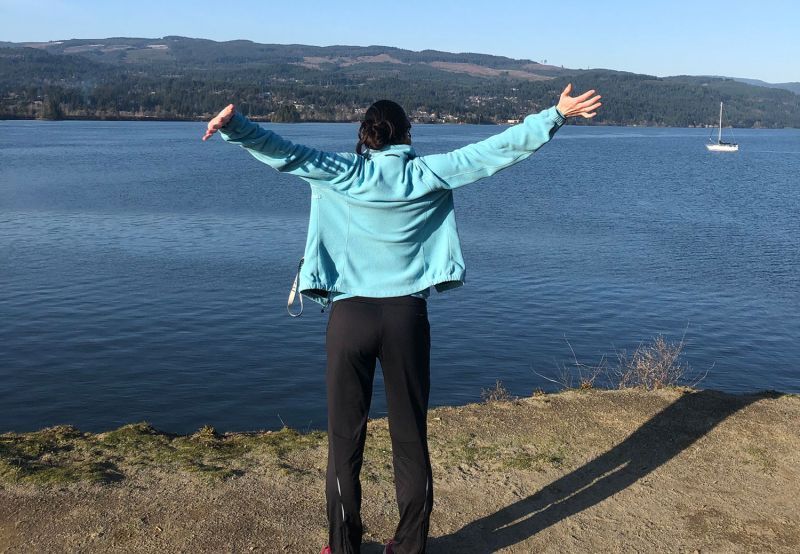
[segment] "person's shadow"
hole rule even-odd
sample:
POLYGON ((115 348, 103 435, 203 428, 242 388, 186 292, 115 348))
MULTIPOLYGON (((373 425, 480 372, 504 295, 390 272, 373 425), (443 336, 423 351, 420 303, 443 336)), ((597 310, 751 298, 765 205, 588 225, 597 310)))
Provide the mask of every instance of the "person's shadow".
POLYGON ((780 397, 780 393, 769 391, 745 395, 733 395, 712 391, 701 391, 685 394, 653 417, 618 445, 579 468, 549 484, 535 494, 520 500, 492 514, 472 522, 449 535, 428 539, 428 550, 434 554, 461 553, 489 553, 520 543, 541 531, 614 495, 668 461, 706 434, 731 414, 760 399, 780 397))

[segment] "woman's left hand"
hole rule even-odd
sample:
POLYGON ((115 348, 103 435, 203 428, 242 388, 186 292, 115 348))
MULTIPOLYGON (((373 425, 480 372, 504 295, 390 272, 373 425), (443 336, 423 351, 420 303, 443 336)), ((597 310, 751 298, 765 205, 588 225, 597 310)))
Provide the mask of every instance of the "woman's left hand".
POLYGON ((227 123, 232 118, 235 111, 235 107, 234 104, 228 104, 219 114, 209 121, 206 132, 202 139, 204 141, 211 137, 214 133, 227 123))
POLYGON ((602 105, 598 100, 602 97, 599 95, 591 96, 595 94, 595 90, 590 90, 576 97, 568 96, 572 91, 572 86, 570 82, 561 94, 557 108, 566 117, 581 116, 585 118, 592 118, 597 114, 596 110, 602 105))

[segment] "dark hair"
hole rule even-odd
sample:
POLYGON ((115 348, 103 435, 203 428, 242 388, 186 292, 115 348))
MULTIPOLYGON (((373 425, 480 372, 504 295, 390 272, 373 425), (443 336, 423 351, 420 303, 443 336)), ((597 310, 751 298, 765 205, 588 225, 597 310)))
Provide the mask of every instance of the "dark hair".
POLYGON ((370 106, 362 120, 358 135, 359 140, 356 147, 356 153, 361 155, 364 146, 370 149, 378 150, 388 145, 409 143, 411 123, 401 105, 389 100, 379 100, 370 106))

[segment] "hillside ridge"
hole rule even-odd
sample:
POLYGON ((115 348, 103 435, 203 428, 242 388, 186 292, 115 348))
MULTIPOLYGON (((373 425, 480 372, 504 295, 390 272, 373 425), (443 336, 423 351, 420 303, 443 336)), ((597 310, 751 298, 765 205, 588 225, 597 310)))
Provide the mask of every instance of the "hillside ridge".
POLYGON ((578 90, 593 88, 603 93, 604 106, 593 124, 697 127, 715 125, 720 100, 725 102, 727 121, 735 127, 800 127, 800 95, 780 88, 723 77, 699 76, 661 77, 607 69, 570 69, 534 60, 475 53, 452 53, 433 50, 414 51, 385 46, 325 46, 262 44, 247 40, 217 41, 168 35, 160 38, 117 37, 98 39, 72 39, 46 42, 0 43, 0 118, 81 119, 147 119, 204 120, 230 102, 238 103, 254 119, 277 121, 357 121, 367 106, 378 98, 393 98, 407 108, 415 122, 446 123, 509 123, 552 105, 568 81, 578 90))

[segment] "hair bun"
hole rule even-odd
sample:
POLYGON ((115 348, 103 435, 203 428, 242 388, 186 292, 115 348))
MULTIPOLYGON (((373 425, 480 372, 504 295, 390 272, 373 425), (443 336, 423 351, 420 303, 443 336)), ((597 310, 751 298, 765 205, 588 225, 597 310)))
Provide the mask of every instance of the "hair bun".
POLYGON ((382 120, 374 123, 373 130, 376 137, 379 141, 385 145, 389 142, 393 135, 394 126, 387 120, 382 120))
POLYGON ((359 129, 359 142, 355 151, 360 154, 363 146, 375 150, 379 150, 390 144, 396 144, 404 142, 407 138, 410 127, 410 122, 402 108, 394 102, 382 100, 372 105, 367 111, 359 129))

